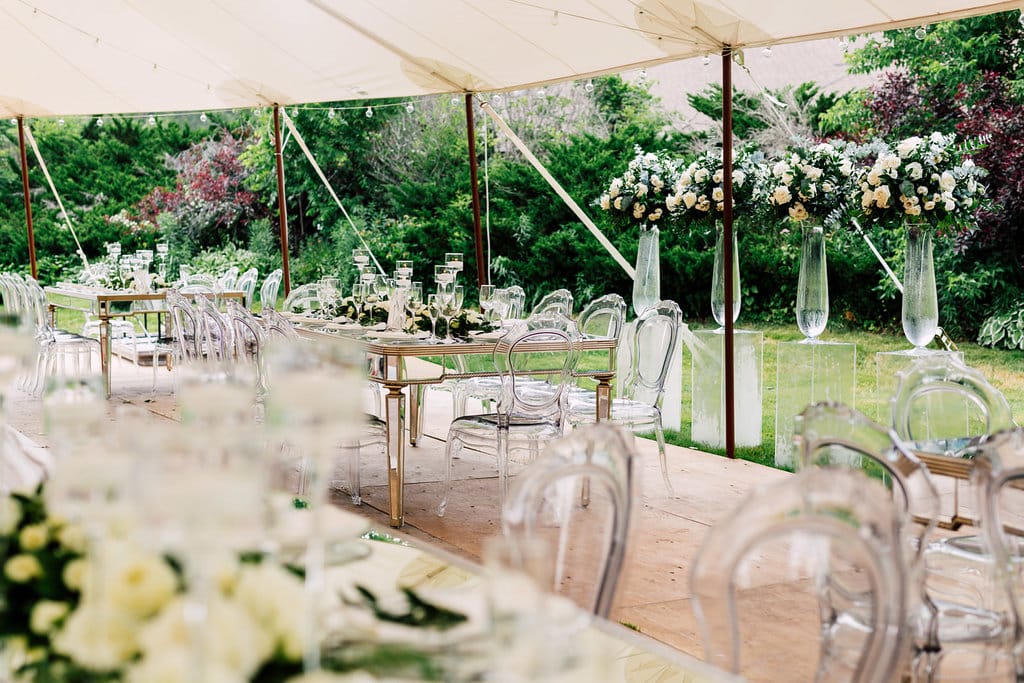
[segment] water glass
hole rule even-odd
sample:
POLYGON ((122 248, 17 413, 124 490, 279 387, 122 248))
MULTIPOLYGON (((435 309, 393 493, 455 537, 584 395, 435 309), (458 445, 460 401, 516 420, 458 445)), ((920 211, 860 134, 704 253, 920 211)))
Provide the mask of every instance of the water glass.
POLYGON ((486 319, 490 320, 490 313, 493 308, 493 300, 495 289, 495 285, 481 285, 479 288, 479 306, 486 319))

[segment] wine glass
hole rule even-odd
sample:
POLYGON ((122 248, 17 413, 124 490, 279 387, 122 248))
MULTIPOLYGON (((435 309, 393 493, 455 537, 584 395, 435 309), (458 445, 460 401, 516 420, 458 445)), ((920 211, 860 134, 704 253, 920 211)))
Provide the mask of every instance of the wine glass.
POLYGON ((382 301, 389 296, 392 285, 393 280, 390 280, 383 275, 376 275, 373 281, 374 292, 376 293, 378 300, 382 301))
POLYGON ((427 298, 426 313, 431 323, 431 341, 435 342, 437 341, 436 330, 436 325, 442 305, 439 301, 437 294, 429 294, 427 298))
POLYGON ((479 286, 479 306, 484 315, 485 319, 490 320, 490 315, 493 308, 493 299, 496 286, 487 284, 479 286))

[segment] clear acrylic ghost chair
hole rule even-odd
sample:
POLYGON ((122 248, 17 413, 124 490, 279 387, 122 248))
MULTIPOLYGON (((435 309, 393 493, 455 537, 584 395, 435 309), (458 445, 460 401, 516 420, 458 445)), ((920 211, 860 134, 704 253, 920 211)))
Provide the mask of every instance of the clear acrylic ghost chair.
POLYGON ((299 335, 293 323, 286 318, 274 308, 262 309, 260 316, 269 337, 273 337, 287 341, 294 342, 299 342, 299 335))
POLYGON ((277 305, 277 299, 282 279, 282 269, 274 269, 266 278, 260 288, 260 299, 261 311, 270 310, 275 310, 277 305))
POLYGON ((883 478, 890 486, 898 509, 903 513, 902 521, 909 544, 904 548, 919 607, 911 614, 914 639, 914 655, 911 665, 915 680, 934 680, 935 664, 948 653, 985 647, 1002 632, 1003 616, 983 605, 969 604, 949 598, 964 593, 967 589, 937 590, 933 575, 925 579, 925 543, 935 527, 939 508, 939 497, 930 473, 915 453, 903 444, 893 430, 878 425, 859 413, 843 405, 826 403, 809 406, 796 420, 795 430, 798 437, 801 469, 816 466, 840 466, 861 468, 883 478))
MULTIPOLYGON (((365 414, 365 420, 358 441, 342 444, 342 450, 346 453, 348 481, 348 492, 351 502, 355 505, 361 505, 362 501, 360 491, 360 466, 363 449, 376 444, 382 449, 386 446, 387 435, 385 422, 375 415, 365 414)), ((331 485, 332 490, 339 490, 343 488, 340 482, 332 480, 331 485)))
POLYGON ((216 280, 216 290, 219 292, 230 291, 234 291, 237 285, 239 274, 239 268, 235 266, 232 266, 219 276, 216 280))
MULTIPOLYGON (((666 488, 673 493, 668 471, 661 410, 664 397, 664 387, 675 349, 682 320, 681 310, 675 302, 663 300, 644 312, 637 321, 633 341, 632 357, 634 362, 623 382, 623 396, 614 398, 611 405, 610 420, 635 433, 654 431, 658 447, 661 471, 666 488)), ((571 395, 566 416, 566 423, 573 426, 596 421, 596 398, 591 393, 571 395)))
POLYGON ((901 545, 901 513, 884 487, 861 472, 834 468, 809 468, 752 494, 726 518, 713 525, 693 562, 690 580, 694 610, 702 634, 707 662, 739 674, 741 667, 740 607, 737 593, 747 559, 763 552, 770 543, 790 540, 790 556, 812 565, 803 569, 817 577, 813 585, 822 617, 832 612, 839 597, 831 592, 836 585, 853 584, 859 587, 864 617, 850 640, 850 657, 832 657, 823 646, 815 680, 887 683, 897 680, 908 644, 907 621, 906 568, 900 553, 892 551, 901 545))
POLYGON ((293 288, 282 304, 282 311, 292 313, 304 313, 308 314, 312 312, 320 309, 321 305, 319 297, 319 287, 318 283, 310 283, 293 288))
POLYGON ((96 340, 57 329, 53 326, 46 293, 36 280, 29 276, 16 285, 27 314, 35 324, 35 334, 38 345, 38 354, 34 372, 25 389, 34 395, 41 395, 48 377, 69 374, 73 376, 80 376, 91 371, 93 351, 99 351, 96 340))
POLYGON ((243 292, 243 304, 246 308, 251 310, 254 299, 256 286, 258 278, 258 270, 255 268, 251 268, 240 275, 235 286, 237 290, 243 292))
POLYGON ((175 359, 172 365, 189 364, 200 361, 203 357, 202 346, 204 334, 202 330, 202 322, 190 299, 175 289, 170 289, 164 294, 171 319, 172 336, 175 349, 175 359))
POLYGON ((514 285, 506 288, 506 295, 508 304, 506 314, 506 318, 514 320, 521 319, 524 315, 526 296, 525 292, 521 286, 514 285))
POLYGON ((226 302, 226 315, 233 328, 234 352, 236 362, 249 364, 253 369, 255 374, 257 401, 262 401, 267 392, 267 380, 265 366, 264 350, 267 333, 260 320, 253 315, 246 306, 236 300, 232 299, 226 302))
POLYGON ((493 352, 494 365, 501 378, 502 390, 494 413, 466 416, 453 420, 448 432, 445 457, 444 493, 437 514, 443 516, 448 504, 452 482, 452 462, 466 447, 496 456, 499 479, 499 502, 503 502, 507 493, 510 459, 516 457, 519 462, 531 462, 539 452, 541 444, 560 435, 562 413, 562 394, 576 359, 576 351, 573 333, 564 328, 545 326, 566 324, 566 319, 555 314, 531 318, 519 324, 498 341, 493 352), (551 392, 522 391, 522 380, 541 375, 549 377, 551 392))
POLYGON ((553 586, 546 587, 573 599, 583 608, 605 617, 609 615, 624 560, 634 497, 634 455, 631 442, 618 427, 595 423, 551 442, 537 459, 525 468, 513 484, 502 511, 503 534, 513 544, 538 538, 550 552, 545 553, 552 567, 553 586))
POLYGON ((939 674, 948 676, 955 663, 959 669, 972 670, 979 680, 1005 680, 1018 682, 1024 680, 1024 625, 1021 621, 1020 605, 1024 604, 1024 540, 1021 520, 1022 498, 1024 494, 1024 430, 1015 427, 983 439, 981 444, 971 449, 973 460, 971 479, 977 494, 982 532, 981 544, 992 559, 991 579, 993 584, 992 608, 1005 616, 1006 623, 1001 642, 994 642, 965 663, 949 661, 945 655, 938 668, 939 674))
POLYGON ((209 364, 217 365, 227 371, 234 361, 235 346, 233 326, 227 318, 217 307, 213 300, 204 296, 198 296, 195 302, 195 310, 199 317, 202 340, 202 351, 209 364))
POLYGON ((571 319, 573 311, 573 295, 568 289, 558 289, 542 297, 533 308, 529 316, 533 316, 553 311, 571 319))

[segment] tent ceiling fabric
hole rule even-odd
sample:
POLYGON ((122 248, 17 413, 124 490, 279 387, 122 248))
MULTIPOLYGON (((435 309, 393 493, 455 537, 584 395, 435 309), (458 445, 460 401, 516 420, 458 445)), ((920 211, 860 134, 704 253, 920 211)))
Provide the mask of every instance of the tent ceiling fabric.
POLYGON ((470 91, 507 90, 640 67, 719 51, 725 45, 742 48, 869 31, 1020 8, 1021 0, 593 0, 141 0, 0 0, 0 55, 7 66, 0 76, 0 115, 42 116, 204 110, 470 91))

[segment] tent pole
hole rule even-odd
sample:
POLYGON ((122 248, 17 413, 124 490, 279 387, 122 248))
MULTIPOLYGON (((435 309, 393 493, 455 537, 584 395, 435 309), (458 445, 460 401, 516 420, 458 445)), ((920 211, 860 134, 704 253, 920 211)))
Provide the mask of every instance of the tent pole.
POLYGON ((730 45, 722 48, 722 76, 723 98, 722 110, 723 134, 723 186, 724 196, 723 219, 723 242, 725 314, 724 357, 725 407, 725 437, 726 453, 729 458, 735 458, 735 408, 734 353, 733 290, 735 285, 733 278, 733 189, 732 166, 732 125, 733 121, 732 100, 732 50, 730 45))
POLYGON ((284 184, 283 162, 280 123, 280 107, 276 104, 273 109, 274 138, 279 217, 279 227, 282 261, 282 279, 284 287, 284 295, 288 296, 290 292, 290 276, 288 255, 289 251, 286 204, 284 184))
POLYGON ((487 266, 484 260, 483 240, 481 220, 481 206, 478 179, 478 167, 476 151, 476 141, 472 93, 465 93, 465 103, 468 149, 473 216, 473 230, 478 280, 479 285, 489 284, 487 266))
POLYGON ((19 144, 24 206, 27 230, 27 236, 31 275, 34 279, 38 279, 37 265, 31 204, 24 125, 24 116, 17 116, 19 144))

